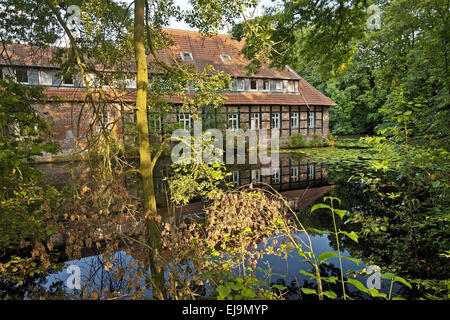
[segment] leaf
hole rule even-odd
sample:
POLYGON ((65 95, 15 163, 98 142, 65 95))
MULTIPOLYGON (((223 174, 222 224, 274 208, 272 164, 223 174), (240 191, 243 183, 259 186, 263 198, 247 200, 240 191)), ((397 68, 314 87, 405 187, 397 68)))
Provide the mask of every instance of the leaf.
POLYGON ((277 284, 273 284, 272 287, 277 289, 281 291, 286 289, 288 287, 281 285, 277 284))
POLYGON ((321 277, 321 281, 322 279, 323 281, 335 284, 338 279, 336 276, 331 276, 333 277, 321 277))
POLYGON ((361 260, 356 258, 346 257, 343 256, 341 257, 347 260, 351 261, 357 264, 358 266, 361 262, 361 260))
POLYGON ((323 234, 329 232, 327 231, 321 230, 311 227, 310 227, 306 229, 308 229, 308 230, 318 234, 323 234))
POLYGON ((380 293, 377 289, 373 288, 372 288, 368 290, 370 295, 373 297, 382 297, 386 299, 387 298, 386 294, 382 293, 380 293))
POLYGON ((301 291, 306 294, 317 294, 316 290, 308 288, 301 288, 301 291))
POLYGON ((409 289, 413 289, 412 288, 411 284, 404 279, 398 276, 395 276, 394 279, 394 281, 399 282, 403 284, 409 288, 409 289))
POLYGON ((340 230, 338 231, 345 235, 352 240, 356 242, 358 242, 358 239, 359 237, 357 233, 353 231, 349 232, 344 231, 340 230))
POLYGON ((222 299, 228 296, 231 291, 231 288, 227 286, 219 286, 217 287, 217 291, 219 294, 219 298, 222 299))
POLYGON ((357 288, 359 290, 366 293, 369 293, 369 290, 359 281, 355 279, 347 279, 347 282, 351 284, 357 288))
POLYGON ((331 207, 329 205, 321 203, 314 205, 311 209, 311 213, 318 209, 321 209, 322 208, 331 210, 331 207))
POLYGON ((301 270, 298 272, 304 275, 308 276, 312 279, 317 277, 313 274, 308 272, 307 272, 303 270, 301 270))
POLYGON ((337 213, 341 220, 342 219, 344 219, 342 218, 346 215, 347 211, 346 210, 338 209, 334 209, 334 212, 337 213))
POLYGON ((318 259, 318 263, 320 264, 324 261, 328 259, 333 257, 337 257, 338 256, 335 252, 331 252, 330 251, 326 252, 323 252, 323 253, 319 255, 318 259))
POLYGON ((388 272, 386 273, 381 273, 380 276, 384 279, 392 280, 395 276, 396 275, 392 273, 388 273, 388 272))
POLYGON ((329 298, 333 299, 337 298, 337 297, 336 293, 335 293, 331 291, 324 291, 323 294, 324 295, 329 298))

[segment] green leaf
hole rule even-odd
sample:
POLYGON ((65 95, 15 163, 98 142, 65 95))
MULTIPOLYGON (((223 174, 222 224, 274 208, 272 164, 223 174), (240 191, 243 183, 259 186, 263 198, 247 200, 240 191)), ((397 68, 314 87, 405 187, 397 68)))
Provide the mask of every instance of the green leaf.
POLYGON ((301 270, 298 272, 304 275, 308 276, 312 279, 317 277, 313 274, 308 272, 307 272, 303 270, 301 270))
POLYGON ((321 203, 315 205, 311 208, 311 212, 314 212, 315 210, 323 208, 323 209, 327 209, 331 210, 331 207, 329 205, 321 203))
POLYGON ((281 285, 277 284, 273 284, 272 287, 277 289, 281 291, 286 289, 288 287, 281 285))
POLYGON ((338 255, 334 252, 330 252, 331 251, 327 252, 323 252, 323 253, 319 255, 318 259, 318 263, 320 264, 324 261, 328 259, 333 257, 337 257, 338 255))
POLYGON ((411 284, 404 279, 398 276, 395 276, 394 279, 394 281, 399 282, 403 284, 409 288, 409 289, 413 289, 412 288, 411 284))
POLYGON ((342 219, 344 219, 342 218, 346 215, 347 211, 346 210, 338 209, 334 209, 334 212, 337 213, 341 220, 342 219))
POLYGON ((219 286, 217 287, 217 291, 219 294, 219 298, 222 299, 223 299, 228 296, 231 291, 231 288, 227 286, 219 286))
POLYGON ((335 293, 331 291, 324 291, 323 294, 324 295, 329 298, 333 299, 337 298, 337 297, 336 293, 335 293))
POLYGON ((331 276, 333 277, 321 277, 321 278, 323 281, 335 284, 338 279, 336 276, 331 276))
POLYGON ((370 295, 373 297, 382 297, 386 299, 387 298, 386 294, 382 293, 380 293, 377 289, 373 288, 372 288, 368 290, 370 295))
POLYGON ((357 288, 357 289, 361 291, 369 294, 369 290, 359 281, 355 279, 347 279, 347 282, 351 284, 357 288))
POLYGON ((328 231, 321 230, 311 227, 310 227, 306 229, 308 229, 308 230, 318 234, 321 234, 328 233, 328 231))
POLYGON ((345 235, 352 240, 356 242, 358 242, 358 238, 359 238, 358 234, 353 231, 349 232, 345 232, 345 231, 340 230, 338 231, 345 235))
POLYGON ((308 288, 301 288, 301 291, 306 294, 317 294, 316 290, 308 288))
POLYGON ((358 266, 361 262, 361 260, 359 259, 349 257, 345 257, 343 256, 341 257, 347 260, 351 261, 357 264, 358 266))
POLYGON ((388 272, 386 273, 381 273, 380 276, 384 279, 392 280, 395 276, 396 275, 392 273, 388 273, 388 272))

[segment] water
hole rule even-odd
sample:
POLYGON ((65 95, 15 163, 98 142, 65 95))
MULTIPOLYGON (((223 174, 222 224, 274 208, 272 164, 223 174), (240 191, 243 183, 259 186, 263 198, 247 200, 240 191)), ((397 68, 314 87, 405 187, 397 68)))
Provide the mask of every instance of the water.
MULTIPOLYGON (((236 187, 252 183, 256 184, 260 182, 269 184, 286 198, 305 226, 326 230, 332 230, 330 214, 309 213, 310 207, 314 204, 322 201, 322 197, 331 193, 342 198, 344 208, 362 208, 366 204, 357 202, 366 200, 358 198, 362 189, 355 182, 345 182, 352 174, 352 164, 347 163, 347 167, 330 165, 326 162, 312 161, 296 154, 282 154, 280 158, 280 167, 270 175, 265 176, 261 175, 261 165, 232 166, 227 169, 232 173, 230 180, 236 187)), ((91 292, 107 288, 111 292, 127 292, 129 280, 139 278, 139 285, 145 286, 145 277, 139 277, 134 258, 125 254, 124 250, 114 253, 115 261, 107 271, 101 255, 91 253, 78 260, 66 261, 61 268, 47 275, 36 284, 43 291, 51 292, 50 296, 79 298, 81 293, 76 288, 72 288, 68 281, 74 274, 67 271, 70 265, 80 267, 81 285, 91 292)), ((258 277, 270 284, 281 284, 289 288, 284 296, 289 299, 307 299, 312 297, 301 293, 300 287, 314 288, 316 282, 298 271, 303 270, 312 273, 312 269, 297 252, 293 251, 286 259, 278 256, 267 256, 258 263, 257 268, 270 270, 271 276, 268 280, 264 273, 259 271, 258 277)), ((48 182, 59 187, 70 184, 70 176, 65 165, 52 165, 37 166, 47 172, 48 182)), ((334 236, 328 233, 322 234, 311 233, 312 247, 317 256, 324 252, 330 251, 337 252, 334 236)), ((163 163, 156 169, 156 187, 160 206, 164 206, 163 185, 163 178, 168 172, 168 165, 163 163)), ((355 243, 348 239, 343 239, 341 245, 342 256, 353 258, 361 258, 361 251, 355 243)), ((338 269, 340 261, 335 256, 322 265, 323 274, 339 276, 338 269)), ((359 271, 366 267, 363 258, 359 264, 343 259, 342 266, 345 273, 352 270, 359 271)), ((184 214, 199 213, 199 203, 194 201, 183 210, 184 214)), ((347 285, 347 291, 354 294, 356 298, 368 298, 368 296, 357 292, 351 285, 347 285)), ((389 281, 382 279, 380 292, 388 293, 389 281)), ((80 174, 89 175, 81 162, 74 170, 80 174)), ((355 279, 366 285, 368 276, 355 275, 355 279)), ((29 290, 25 293, 24 298, 35 298, 36 290, 29 290)), ((151 289, 143 290, 145 297, 152 297, 151 289)), ((394 294, 400 291, 402 286, 394 285, 394 294)), ((339 293, 339 286, 332 287, 339 293)), ((355 167, 361 166, 360 162, 355 163, 355 167)), ((259 243, 258 249, 265 244, 259 243)), ((273 239, 269 239, 269 246, 273 239)))

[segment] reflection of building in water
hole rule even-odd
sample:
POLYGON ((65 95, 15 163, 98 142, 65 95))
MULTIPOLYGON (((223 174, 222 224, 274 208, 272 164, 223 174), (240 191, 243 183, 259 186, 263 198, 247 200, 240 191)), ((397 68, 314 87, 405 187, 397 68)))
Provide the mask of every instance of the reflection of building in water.
POLYGON ((256 184, 268 184, 278 191, 292 190, 311 187, 327 185, 328 181, 328 165, 324 163, 315 163, 303 162, 290 159, 280 159, 280 166, 272 168, 259 165, 236 165, 229 168, 231 175, 230 180, 235 187, 246 185, 251 183, 256 184), (269 169, 265 171, 269 174, 264 174, 264 168, 269 169))

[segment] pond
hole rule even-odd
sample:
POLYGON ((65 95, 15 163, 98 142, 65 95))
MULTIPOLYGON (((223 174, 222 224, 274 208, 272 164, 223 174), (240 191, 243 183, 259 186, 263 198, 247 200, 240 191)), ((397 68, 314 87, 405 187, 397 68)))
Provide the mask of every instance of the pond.
MULTIPOLYGON (((358 143, 357 138, 341 139, 336 148, 320 148, 291 150, 280 154, 280 167, 267 176, 261 175, 261 166, 255 165, 231 166, 227 169, 231 173, 230 182, 237 186, 262 183, 268 184, 283 195, 302 223, 310 233, 313 249, 317 256, 324 252, 337 252, 335 236, 328 231, 333 230, 330 212, 321 211, 309 212, 314 204, 323 202, 323 197, 329 195, 339 197, 342 201, 340 208, 355 212, 371 211, 361 180, 348 178, 370 171, 368 163, 374 158, 374 152, 358 143), (315 232, 324 229, 325 233, 315 232)), ((129 256, 123 251, 119 251, 114 254, 113 265, 107 268, 100 251, 85 250, 84 256, 78 260, 66 261, 49 274, 43 275, 28 284, 28 289, 20 291, 24 298, 32 299, 44 294, 50 298, 66 297, 81 298, 81 292, 69 284, 78 271, 81 281, 80 285, 92 291, 101 291, 106 287, 111 292, 124 292, 132 279, 140 278, 138 282, 142 287, 146 285, 145 277, 135 268, 135 257, 129 256)), ((277 256, 267 256, 257 263, 258 278, 267 283, 283 285, 286 289, 282 292, 286 299, 317 299, 301 292, 300 288, 316 288, 315 280, 300 271, 313 272, 312 268, 294 249, 287 257, 277 256)), ((341 255, 350 259, 342 259, 342 267, 347 278, 357 279, 366 286, 370 281, 369 275, 357 273, 370 265, 371 249, 365 242, 356 243, 344 236, 340 241, 341 255)), ((45 164, 37 166, 46 172, 48 182, 59 187, 69 184, 70 176, 65 165, 45 164)), ((163 163, 156 171, 156 188, 159 194, 159 205, 163 208, 166 202, 163 194, 164 186, 163 178, 167 173, 167 164, 163 163)), ((320 266, 322 275, 339 277, 339 259, 333 256, 320 266)), ((347 284, 346 292, 354 299, 370 299, 369 295, 361 292, 351 285, 347 284)), ((195 201, 182 210, 183 214, 202 214, 202 205, 195 201)), ((393 296, 397 295, 406 296, 410 294, 406 287, 395 283, 393 289, 393 296)), ((380 292, 388 294, 390 287, 390 280, 381 279, 380 292)), ((338 292, 341 284, 325 283, 325 288, 338 292)), ((152 289, 145 289, 143 297, 152 298, 152 289)), ((271 245, 276 237, 272 237, 267 244, 259 243, 258 248, 271 245)), ((82 164, 75 168, 75 172, 82 173, 84 169, 82 164)), ((352 231, 352 226, 338 225, 344 230, 352 231)), ((8 285, 3 284, 3 292, 8 289, 8 285)), ((300 238, 304 238, 305 234, 297 234, 300 238)), ((282 241, 277 240, 277 246, 282 241)))

